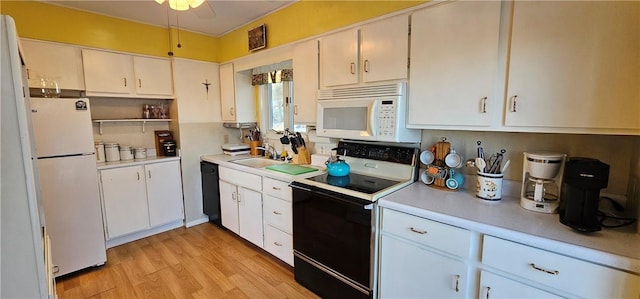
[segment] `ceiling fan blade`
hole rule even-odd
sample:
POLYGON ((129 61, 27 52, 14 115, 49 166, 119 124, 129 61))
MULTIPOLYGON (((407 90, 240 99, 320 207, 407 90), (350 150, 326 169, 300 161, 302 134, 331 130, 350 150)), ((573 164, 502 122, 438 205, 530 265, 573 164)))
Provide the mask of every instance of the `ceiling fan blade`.
POLYGON ((211 2, 212 1, 205 1, 203 4, 193 10, 194 14, 199 18, 205 19, 209 18, 213 18, 216 17, 216 14, 211 2))

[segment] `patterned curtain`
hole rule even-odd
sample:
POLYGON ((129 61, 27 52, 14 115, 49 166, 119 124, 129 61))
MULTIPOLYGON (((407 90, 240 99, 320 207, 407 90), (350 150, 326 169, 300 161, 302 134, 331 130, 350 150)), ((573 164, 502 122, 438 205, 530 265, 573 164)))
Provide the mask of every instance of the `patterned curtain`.
POLYGON ((292 64, 291 60, 281 62, 252 69, 252 85, 261 85, 271 83, 279 83, 283 81, 293 81, 293 73, 292 64))

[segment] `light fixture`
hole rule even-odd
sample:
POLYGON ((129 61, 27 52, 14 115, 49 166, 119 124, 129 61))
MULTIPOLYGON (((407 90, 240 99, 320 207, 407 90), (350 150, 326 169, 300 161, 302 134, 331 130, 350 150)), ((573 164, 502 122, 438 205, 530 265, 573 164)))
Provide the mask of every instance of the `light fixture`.
MULTIPOLYGON (((189 9, 190 8, 195 8, 202 4, 205 0, 168 0, 170 8, 179 11, 184 11, 189 9)), ((162 4, 166 1, 164 0, 155 0, 157 3, 162 4)))

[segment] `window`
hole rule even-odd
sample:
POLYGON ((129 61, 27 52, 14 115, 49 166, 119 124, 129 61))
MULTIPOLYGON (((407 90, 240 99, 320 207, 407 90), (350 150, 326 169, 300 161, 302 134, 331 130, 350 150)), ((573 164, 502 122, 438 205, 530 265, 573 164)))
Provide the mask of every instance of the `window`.
POLYGON ((281 71, 276 71, 276 83, 269 83, 265 85, 267 100, 269 128, 282 133, 286 128, 292 128, 293 120, 293 115, 292 111, 291 98, 293 82, 291 81, 280 81, 281 71))

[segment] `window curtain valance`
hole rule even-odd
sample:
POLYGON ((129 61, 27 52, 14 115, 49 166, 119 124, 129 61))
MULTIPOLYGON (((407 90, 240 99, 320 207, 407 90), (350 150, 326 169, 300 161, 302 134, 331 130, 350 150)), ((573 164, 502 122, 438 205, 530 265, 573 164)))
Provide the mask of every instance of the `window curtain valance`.
POLYGON ((290 60, 280 62, 255 68, 252 71, 252 85, 261 85, 271 83, 278 83, 284 81, 293 81, 293 76, 292 61, 290 60))

